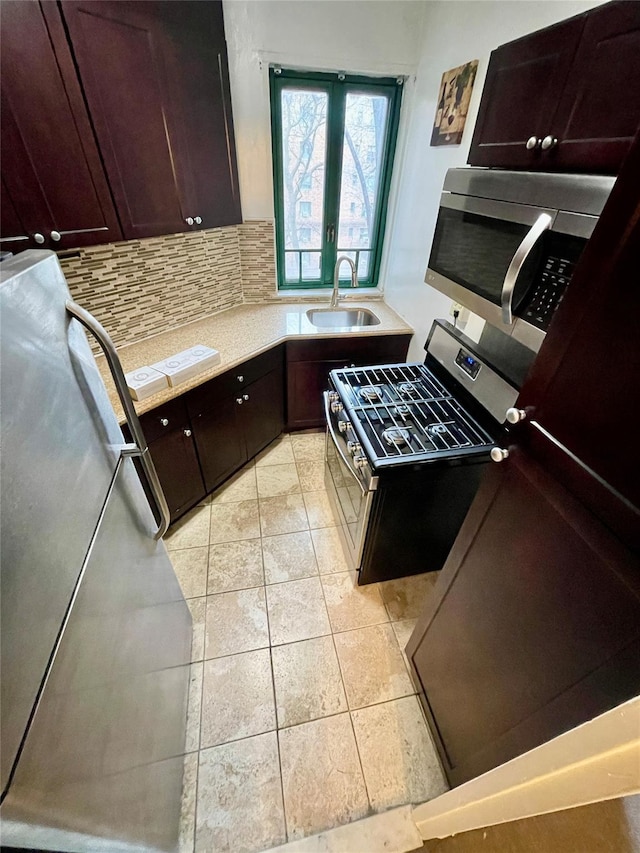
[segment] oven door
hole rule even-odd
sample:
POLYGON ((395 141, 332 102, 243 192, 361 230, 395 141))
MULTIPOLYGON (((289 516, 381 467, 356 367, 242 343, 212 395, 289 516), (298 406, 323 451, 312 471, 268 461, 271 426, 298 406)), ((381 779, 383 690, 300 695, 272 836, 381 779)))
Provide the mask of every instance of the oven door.
MULTIPOLYGON (((369 478, 368 485, 360 479, 358 470, 354 468, 346 448, 346 443, 342 437, 336 433, 329 413, 327 410, 327 423, 325 465, 325 482, 337 522, 343 533, 343 540, 353 569, 360 569, 373 498, 377 484, 377 477, 369 478)), ((329 409, 328 396, 325 392, 325 409, 329 409)))
POLYGON ((444 192, 441 197, 439 212, 425 282, 491 323, 509 332, 513 324, 514 315, 533 284, 535 276, 542 259, 542 236, 552 225, 557 211, 540 207, 479 198, 444 192))

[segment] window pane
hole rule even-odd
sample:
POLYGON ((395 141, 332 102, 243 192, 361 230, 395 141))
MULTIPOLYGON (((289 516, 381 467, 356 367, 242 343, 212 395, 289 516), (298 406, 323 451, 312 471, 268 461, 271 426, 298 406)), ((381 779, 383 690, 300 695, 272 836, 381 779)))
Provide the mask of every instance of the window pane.
POLYGON ((319 280, 321 273, 321 252, 302 252, 302 253, 301 261, 302 265, 302 279, 306 281, 311 280, 319 280))
MULTIPOLYGON (((323 215, 326 149, 327 96, 325 92, 306 89, 284 88, 281 93, 283 180, 282 192, 284 212, 284 249, 320 249, 322 245, 323 215)), ((298 255, 294 254, 286 257, 286 280, 299 281, 298 255)), ((303 278, 320 278, 320 272, 315 254, 312 263, 306 267, 303 254, 303 278), (304 273, 308 266, 309 276, 304 273), (309 274, 312 267, 315 275, 309 274)))
POLYGON ((285 275, 287 281, 299 281, 299 252, 285 252, 285 275))
MULTIPOLYGON (((342 248, 360 249, 371 248, 383 161, 388 115, 388 101, 387 96, 350 93, 346 95, 342 169, 340 194, 338 242, 342 248)), ((365 264, 368 269, 368 256, 365 264)), ((364 266, 361 259, 359 266, 364 266)))

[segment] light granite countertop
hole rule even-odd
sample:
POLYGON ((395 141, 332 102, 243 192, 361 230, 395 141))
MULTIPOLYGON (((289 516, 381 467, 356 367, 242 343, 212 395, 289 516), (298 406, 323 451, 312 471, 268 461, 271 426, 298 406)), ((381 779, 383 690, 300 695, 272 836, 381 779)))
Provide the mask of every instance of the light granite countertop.
MULTIPOLYGON (((222 362, 175 387, 170 387, 135 404, 138 415, 146 412, 192 389, 286 340, 295 339, 313 339, 414 333, 413 329, 398 315, 382 301, 376 300, 343 301, 341 308, 367 308, 380 318, 379 325, 345 329, 319 329, 312 325, 306 315, 307 309, 329 307, 318 302, 251 304, 238 306, 145 339, 139 342, 118 347, 118 353, 125 373, 164 359, 178 352, 199 344, 213 347, 220 352, 222 362)), ((122 424, 124 414, 104 356, 97 356, 97 362, 115 411, 122 424)))

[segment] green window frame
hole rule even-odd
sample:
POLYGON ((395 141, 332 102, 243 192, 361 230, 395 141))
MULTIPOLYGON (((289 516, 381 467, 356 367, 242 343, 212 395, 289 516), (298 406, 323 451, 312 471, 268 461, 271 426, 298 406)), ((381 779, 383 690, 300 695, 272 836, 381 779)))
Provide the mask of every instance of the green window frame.
MULTIPOLYGON (((358 75, 298 71, 271 66, 269 73, 270 84, 278 289, 284 290, 332 288, 333 274, 338 253, 351 255, 359 268, 358 281, 360 287, 375 287, 378 281, 387 215, 388 200, 399 121, 403 80, 399 78, 375 78, 358 75), (320 226, 320 248, 312 250, 319 256, 317 277, 303 276, 303 262, 311 257, 309 247, 285 248, 285 201, 283 149, 282 93, 287 89, 326 93, 326 121, 322 219, 320 226), (371 232, 367 248, 344 248, 339 245, 339 220, 343 150, 345 142, 345 120, 348 95, 382 95, 387 101, 386 123, 382 141, 375 209, 371 211, 371 232), (297 278, 286 272, 285 255, 289 256, 289 270, 297 264, 297 278), (367 264, 362 263, 366 254, 367 264), (366 267, 365 274, 359 271, 366 267)), ((341 281, 350 282, 348 265, 341 265, 341 281)), ((363 233, 358 224, 354 233, 363 233)), ((370 192, 363 184, 362 193, 370 192)), ((364 175, 354 182, 364 181, 364 175)))

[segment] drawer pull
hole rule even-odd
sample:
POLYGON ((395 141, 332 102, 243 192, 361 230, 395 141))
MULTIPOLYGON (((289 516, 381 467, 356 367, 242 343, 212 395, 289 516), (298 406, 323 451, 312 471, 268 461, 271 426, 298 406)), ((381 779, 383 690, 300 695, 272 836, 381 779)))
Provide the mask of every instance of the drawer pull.
POLYGON ((160 422, 163 427, 167 427, 169 424, 169 422, 167 418, 160 418, 160 422))
POLYGON ((192 433, 193 432, 189 429, 184 429, 184 434, 187 438, 191 437, 192 433))

